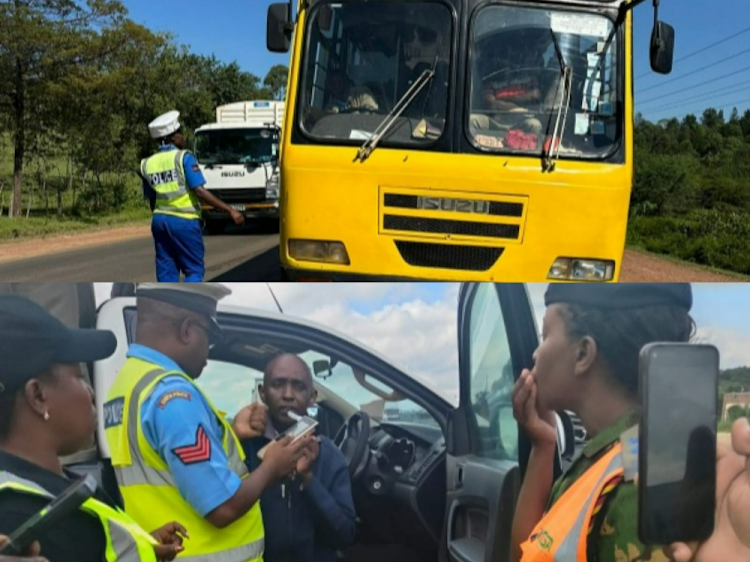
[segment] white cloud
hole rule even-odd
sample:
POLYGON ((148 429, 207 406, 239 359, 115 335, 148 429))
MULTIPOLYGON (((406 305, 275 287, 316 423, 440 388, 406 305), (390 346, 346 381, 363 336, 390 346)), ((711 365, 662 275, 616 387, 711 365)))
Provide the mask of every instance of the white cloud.
POLYGON ((750 346, 747 345, 750 340, 750 333, 726 329, 714 326, 708 326, 706 327, 699 327, 697 333, 697 338, 703 343, 713 344, 719 349, 721 368, 724 369, 750 365, 750 346))

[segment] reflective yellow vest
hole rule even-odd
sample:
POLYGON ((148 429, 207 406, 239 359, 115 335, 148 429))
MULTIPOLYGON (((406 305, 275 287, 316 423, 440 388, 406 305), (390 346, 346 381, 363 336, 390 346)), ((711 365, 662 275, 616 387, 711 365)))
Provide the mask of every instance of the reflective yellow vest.
POLYGON ((187 151, 175 149, 156 153, 150 157, 141 161, 141 174, 156 194, 154 213, 166 214, 188 219, 199 219, 201 215, 200 210, 200 204, 194 192, 188 188, 183 163, 183 159, 187 151))
MULTIPOLYGON (((106 547, 105 558, 107 562, 156 562, 157 558, 153 547, 158 543, 152 536, 140 527, 125 513, 94 498, 84 501, 80 509, 98 519, 102 525, 106 540, 106 547)), ((55 497, 36 483, 19 477, 11 473, 0 471, 0 494, 6 490, 35 495, 45 497, 51 501, 55 497)), ((159 524, 155 529, 172 520, 168 519, 159 524)))
POLYGON ((111 454, 111 458, 127 513, 144 528, 156 528, 170 521, 177 521, 187 529, 190 538, 183 543, 185 549, 179 556, 179 562, 240 562, 261 561, 264 548, 264 531, 259 501, 245 515, 223 529, 218 529, 193 509, 180 493, 166 463, 148 442, 141 428, 140 415, 143 404, 160 380, 167 376, 182 376, 194 386, 195 391, 203 396, 224 428, 223 445, 232 471, 242 478, 248 477, 249 472, 244 462, 245 455, 233 430, 195 383, 182 372, 165 370, 152 363, 131 356, 126 362, 109 391, 105 407, 105 431, 111 454))

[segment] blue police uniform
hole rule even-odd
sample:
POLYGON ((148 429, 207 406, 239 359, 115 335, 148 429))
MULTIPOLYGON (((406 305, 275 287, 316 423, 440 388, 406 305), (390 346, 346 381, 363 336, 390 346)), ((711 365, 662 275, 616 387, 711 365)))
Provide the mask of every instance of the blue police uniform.
MULTIPOLYGON (((182 497, 203 517, 233 497, 241 485, 241 479, 231 469, 222 445, 223 429, 206 400, 187 380, 178 376, 167 376, 159 382, 141 406, 141 427, 149 444, 166 462, 182 497), (193 463, 193 459, 181 458, 179 451, 194 445, 196 428, 204 427, 209 443, 208 461, 193 463)), ((183 371, 173 360, 160 352, 139 344, 131 344, 127 357, 141 359, 169 371, 183 371)))
MULTIPOLYGON (((202 233, 201 221, 182 218, 177 216, 157 213, 152 216, 152 232, 155 244, 157 281, 162 282, 179 282, 180 271, 184 273, 186 282, 202 282, 205 274, 205 267, 204 263, 205 249, 202 233)), ((205 185, 205 179, 193 154, 187 151, 183 158, 185 178, 188 189, 193 190, 205 185)), ((143 183, 144 197, 153 203, 157 194, 144 178, 143 183)), ((170 144, 161 146, 160 152, 177 150, 176 146, 170 144)))

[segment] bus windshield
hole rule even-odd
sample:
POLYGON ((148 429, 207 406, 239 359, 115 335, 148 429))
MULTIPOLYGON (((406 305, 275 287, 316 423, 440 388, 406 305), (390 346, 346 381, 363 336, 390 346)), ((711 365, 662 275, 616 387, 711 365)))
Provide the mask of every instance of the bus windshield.
POLYGON ((196 132, 195 147, 195 155, 198 162, 204 165, 259 165, 266 162, 270 162, 278 153, 278 134, 273 129, 239 129, 221 129, 201 131, 196 132))
POLYGON ((480 149, 493 152, 541 154, 545 143, 552 135, 556 122, 560 121, 559 148, 561 157, 584 158, 601 158, 612 152, 617 146, 622 134, 622 104, 618 100, 617 38, 608 43, 615 23, 602 15, 540 8, 490 5, 479 9, 472 25, 470 104, 468 128, 471 140, 480 149), (570 92, 566 92, 563 68, 567 68, 572 78, 570 92))
POLYGON ((407 106, 382 140, 380 144, 430 144, 443 135, 445 127, 448 98, 449 67, 452 24, 451 13, 445 5, 433 2, 344 1, 335 3, 319 3, 310 14, 299 117, 302 130, 313 139, 332 141, 346 141, 359 144, 368 139, 425 70, 434 70, 434 76, 407 106))

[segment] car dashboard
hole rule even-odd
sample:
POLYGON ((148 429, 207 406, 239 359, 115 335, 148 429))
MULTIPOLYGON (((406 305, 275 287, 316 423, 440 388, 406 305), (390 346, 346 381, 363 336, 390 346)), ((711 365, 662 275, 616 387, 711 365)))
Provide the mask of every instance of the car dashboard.
POLYGON ((437 548, 442 529, 446 492, 445 440, 439 428, 416 424, 393 422, 382 422, 378 425, 373 425, 369 441, 370 459, 358 489, 357 506, 361 518, 367 522, 366 528, 378 535, 372 539, 378 541, 393 541, 421 546, 424 551, 437 548))

